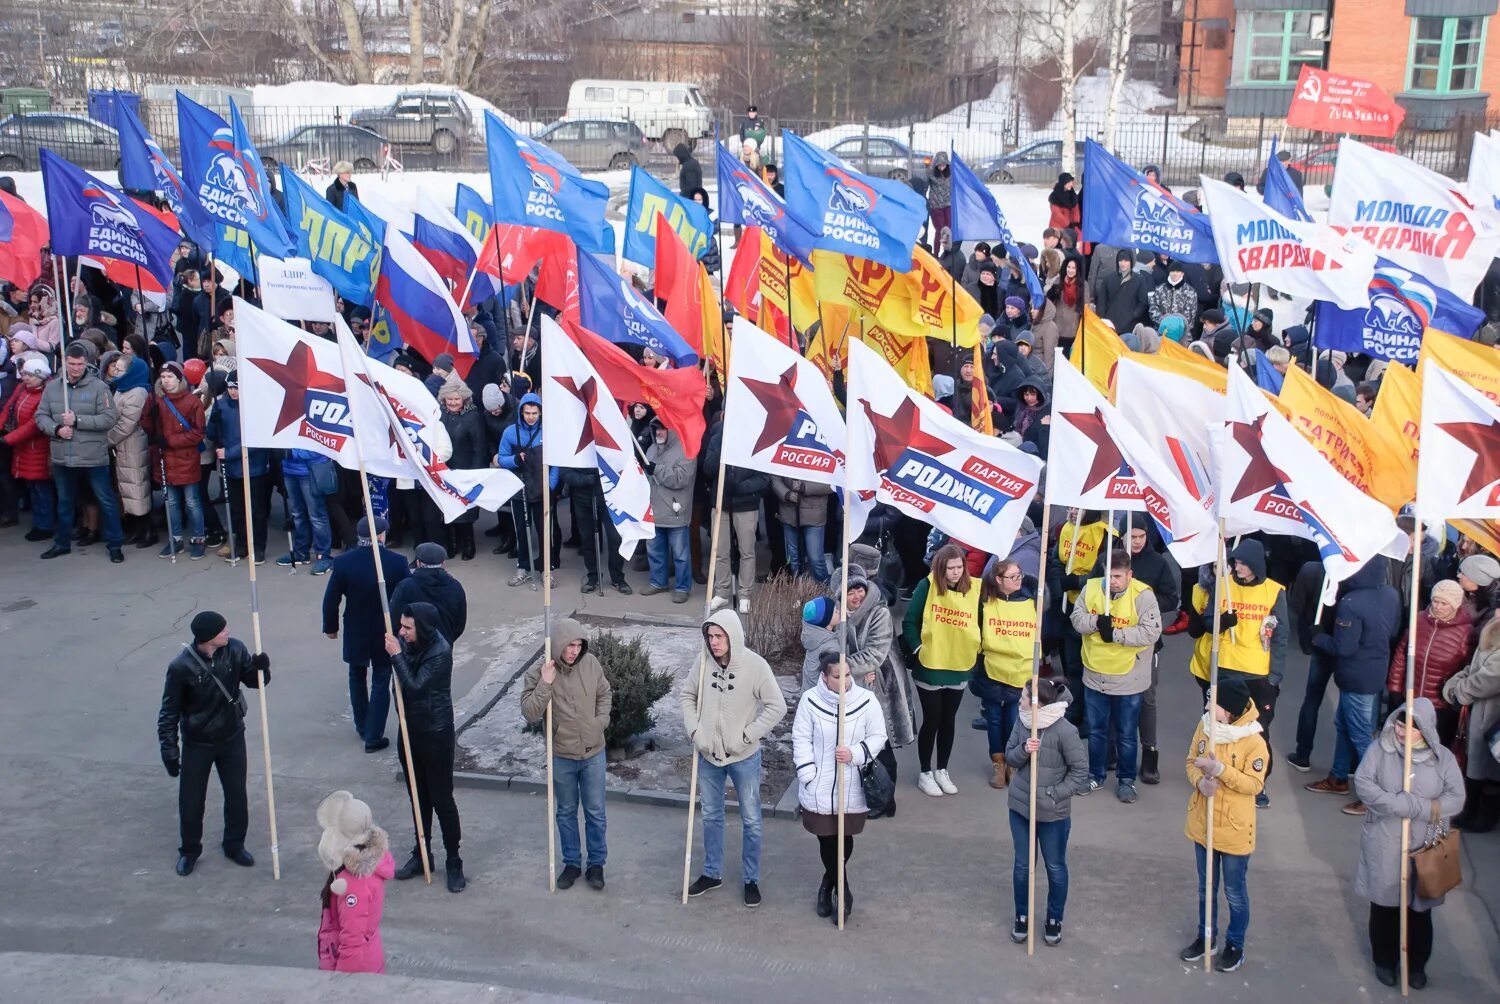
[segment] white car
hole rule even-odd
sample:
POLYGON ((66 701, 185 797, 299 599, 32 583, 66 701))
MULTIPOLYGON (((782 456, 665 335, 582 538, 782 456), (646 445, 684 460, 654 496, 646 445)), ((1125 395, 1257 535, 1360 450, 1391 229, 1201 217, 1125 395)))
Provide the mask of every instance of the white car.
POLYGON ((629 121, 639 127, 649 140, 658 141, 670 152, 678 143, 686 143, 691 149, 696 139, 712 135, 713 116, 697 85, 691 83, 587 79, 576 81, 571 85, 565 119, 617 119, 629 121))

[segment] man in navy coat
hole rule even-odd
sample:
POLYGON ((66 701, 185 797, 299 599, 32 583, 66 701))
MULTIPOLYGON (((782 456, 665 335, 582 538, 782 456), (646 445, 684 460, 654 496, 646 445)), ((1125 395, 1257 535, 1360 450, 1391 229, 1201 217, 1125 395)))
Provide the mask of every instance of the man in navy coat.
MULTIPOLYGON (((339 638, 338 614, 343 602, 343 660, 348 664, 351 710, 355 730, 363 740, 366 753, 375 753, 391 745, 384 735, 390 702, 391 665, 384 646, 386 631, 377 576, 370 547, 371 529, 367 518, 362 518, 357 525, 358 546, 334 559, 323 602, 323 631, 330 640, 339 638)), ((383 569, 387 600, 398 584, 411 574, 403 556, 382 546, 388 526, 384 518, 376 517, 374 529, 383 569)))

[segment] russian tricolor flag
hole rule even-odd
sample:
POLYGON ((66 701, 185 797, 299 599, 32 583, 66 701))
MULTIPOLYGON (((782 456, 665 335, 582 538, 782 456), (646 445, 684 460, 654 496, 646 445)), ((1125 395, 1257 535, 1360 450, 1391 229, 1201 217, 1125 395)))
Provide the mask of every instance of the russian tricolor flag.
POLYGON ((469 331, 469 327, 450 294, 445 281, 397 227, 387 226, 381 270, 376 293, 376 302, 385 307, 390 321, 396 328, 404 344, 420 353, 429 362, 441 353, 453 354, 460 376, 466 376, 477 354, 477 347, 469 331))
POLYGON ((481 244, 453 213, 422 190, 418 197, 412 237, 413 246, 450 287, 452 297, 461 309, 487 300, 499 293, 499 283, 491 275, 477 270, 480 260, 481 244), (466 302, 457 302, 467 286, 469 293, 466 302))

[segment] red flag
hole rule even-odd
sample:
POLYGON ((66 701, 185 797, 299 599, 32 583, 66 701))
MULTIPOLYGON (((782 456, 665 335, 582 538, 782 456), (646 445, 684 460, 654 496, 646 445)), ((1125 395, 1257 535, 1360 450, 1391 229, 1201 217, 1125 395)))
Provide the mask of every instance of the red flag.
POLYGON ((706 396, 706 384, 702 373, 694 367, 660 370, 643 366, 618 347, 566 317, 562 325, 620 403, 627 404, 639 401, 650 405, 665 425, 677 433, 687 456, 697 457, 705 429, 703 409, 706 396))
POLYGON ((731 268, 725 280, 725 298, 737 311, 740 315, 753 322, 758 321, 760 302, 759 276, 762 233, 758 227, 746 227, 736 249, 731 268))
POLYGON ((13 218, 11 240, 0 245, 0 278, 24 288, 35 282, 42 275, 42 250, 49 243, 50 235, 46 218, 22 200, 7 193, 0 192, 0 200, 13 218))
POLYGON ((506 285, 513 285, 527 278, 537 263, 552 254, 561 252, 568 243, 565 236, 554 231, 516 225, 498 224, 491 227, 478 259, 477 269, 499 279, 506 285))
POLYGON ((562 317, 576 321, 579 317, 579 299, 580 295, 576 246, 566 235, 551 231, 540 231, 545 234, 546 251, 542 258, 535 293, 537 298, 559 310, 562 317))
POLYGON ((702 284, 698 280, 702 267, 663 216, 658 213, 654 295, 665 302, 663 316, 700 358, 704 355, 702 284))
POLYGON ((1315 131, 1391 138, 1397 133, 1406 111, 1373 82, 1330 72, 1303 64, 1286 118, 1288 128, 1303 128, 1315 131))

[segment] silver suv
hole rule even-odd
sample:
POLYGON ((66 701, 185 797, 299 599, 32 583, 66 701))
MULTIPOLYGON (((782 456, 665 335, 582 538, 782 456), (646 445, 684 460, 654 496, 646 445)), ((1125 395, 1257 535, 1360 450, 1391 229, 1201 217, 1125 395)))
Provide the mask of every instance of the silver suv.
POLYGON ((368 129, 387 138, 395 148, 426 148, 442 156, 457 155, 472 132, 474 120, 464 101, 455 93, 447 91, 409 90, 400 92, 392 104, 384 108, 359 110, 349 115, 350 124, 368 129))
POLYGON ((640 163, 646 156, 646 139, 640 127, 628 121, 600 119, 561 120, 533 137, 551 148, 581 170, 628 169, 640 163))

